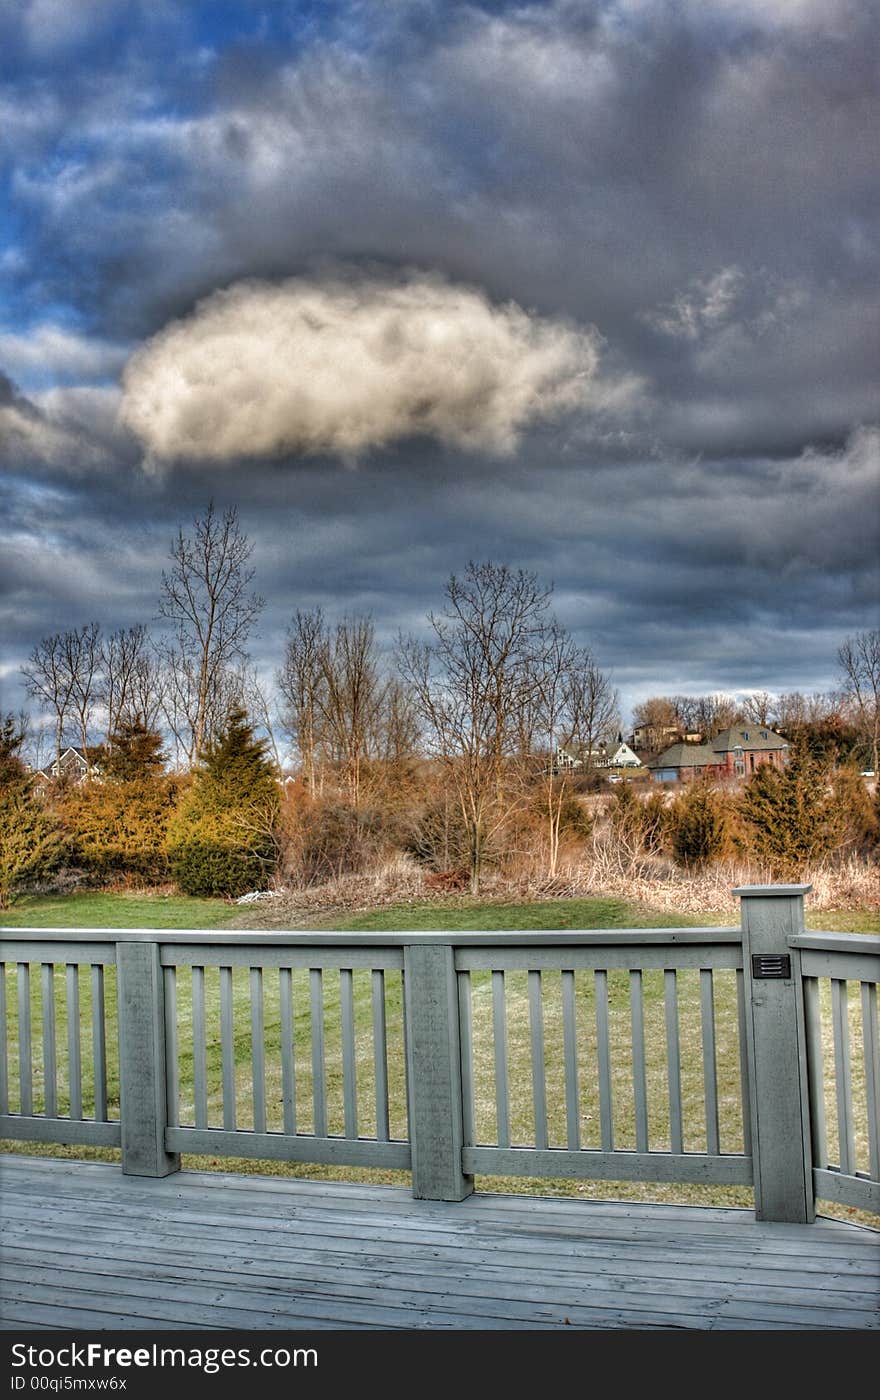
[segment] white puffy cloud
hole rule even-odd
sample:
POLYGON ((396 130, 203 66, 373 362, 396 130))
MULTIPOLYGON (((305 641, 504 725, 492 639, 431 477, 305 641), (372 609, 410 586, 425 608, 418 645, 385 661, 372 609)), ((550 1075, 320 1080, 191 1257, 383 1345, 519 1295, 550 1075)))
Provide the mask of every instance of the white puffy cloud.
POLYGON ((451 284, 433 275, 414 274, 397 281, 375 277, 295 278, 276 285, 248 280, 208 296, 188 318, 171 323, 136 352, 125 369, 121 419, 157 460, 181 457, 215 461, 288 452, 356 454, 409 436, 430 436, 469 450, 510 453, 524 427, 536 420, 575 408, 604 408, 620 397, 620 388, 599 377, 599 337, 595 330, 532 316, 513 302, 494 306, 479 289, 451 284))

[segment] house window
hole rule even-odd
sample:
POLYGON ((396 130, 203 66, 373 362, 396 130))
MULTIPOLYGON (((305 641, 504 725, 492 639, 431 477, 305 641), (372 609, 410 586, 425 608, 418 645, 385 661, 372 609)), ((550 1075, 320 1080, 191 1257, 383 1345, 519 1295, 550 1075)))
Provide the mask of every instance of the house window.
POLYGON ((750 735, 748 731, 742 731, 742 737, 745 741, 749 741, 750 735))
POLYGON ((769 733, 765 730, 761 730, 761 737, 766 740, 770 739, 769 738, 769 733))
POLYGON ((734 764, 735 777, 741 778, 745 776, 745 762, 741 759, 737 759, 734 764))

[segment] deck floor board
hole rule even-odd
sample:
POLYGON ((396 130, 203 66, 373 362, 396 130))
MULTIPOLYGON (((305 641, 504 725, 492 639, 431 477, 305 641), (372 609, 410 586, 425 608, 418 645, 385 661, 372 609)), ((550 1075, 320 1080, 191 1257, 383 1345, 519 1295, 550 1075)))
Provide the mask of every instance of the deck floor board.
POLYGON ((406 1188, 192 1172, 155 1180, 125 1176, 117 1165, 14 1155, 0 1159, 0 1327, 19 1329, 323 1329, 327 1328, 546 1329, 853 1329, 880 1328, 880 1234, 840 1221, 820 1220, 813 1226, 783 1226, 755 1221, 751 1211, 541 1197, 476 1195, 457 1204, 415 1201, 406 1188))

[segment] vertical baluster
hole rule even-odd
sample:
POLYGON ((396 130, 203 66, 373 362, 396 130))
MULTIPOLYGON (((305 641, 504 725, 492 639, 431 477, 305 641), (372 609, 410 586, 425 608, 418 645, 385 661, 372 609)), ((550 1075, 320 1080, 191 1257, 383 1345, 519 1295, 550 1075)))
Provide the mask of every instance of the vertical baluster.
POLYGON ((472 993, 471 974, 468 970, 458 974, 458 992, 462 1086, 463 1138, 465 1146, 476 1145, 475 1104, 473 1068, 472 993))
POLYGON ((7 1114, 9 1110, 8 1053, 7 993, 6 986, 7 965, 4 961, 0 966, 0 1113, 7 1114))
POLYGON ((358 1138, 357 1118, 356 1046, 355 1039, 353 985, 353 970, 342 968, 340 972, 340 1006, 342 1041, 344 1130, 346 1138, 358 1138))
POLYGON ((631 970, 630 975, 630 1001, 633 1065, 633 1084, 636 1134, 636 1151, 647 1152, 649 1148, 647 1091, 644 1026, 644 1005, 642 975, 641 970, 631 970))
POLYGON ((825 1109, 825 1082, 823 1048, 823 1038, 818 979, 814 977, 805 977, 803 981, 808 1064, 808 1078, 813 1159, 818 1167, 827 1168, 829 1161, 825 1109))
POLYGON ((684 1153, 680 1045, 678 1006, 677 973, 675 969, 669 969, 664 972, 664 994, 670 1118, 670 1150, 676 1154, 684 1153))
POLYGON ((577 1046, 575 988, 575 975, 573 971, 563 971, 561 977, 563 1028, 563 1044, 565 1075, 567 1145, 569 1150, 577 1150, 581 1147, 580 1120, 579 1082, 577 1046))
POLYGON ((540 971, 529 971, 528 978, 533 1098, 535 1126, 535 1147, 546 1148, 548 1144, 546 1093, 542 991, 542 976, 540 971))
POLYGON ((105 1029, 104 966, 95 963, 91 968, 92 1043, 93 1049, 95 1113, 95 1120, 107 1122, 107 1071, 105 1029))
POLYGON ((166 966, 163 970, 165 1013, 165 1025, 166 1109, 168 1127, 179 1127, 180 1099, 178 1038, 177 984, 176 967, 166 966))
POLYGON ((30 1117, 33 1113, 33 1072, 31 1026, 30 979, 30 964, 22 961, 18 966, 17 984, 18 1000, 18 1038, 20 1101, 20 1114, 30 1117))
POLYGON ((609 1011, 607 970, 595 970, 594 978, 597 1034, 597 1050, 599 1081, 599 1096, 602 1151, 614 1150, 614 1138, 610 1043, 609 1011))
POLYGON ((708 1154, 718 1155, 720 1150, 715 1028, 713 985, 713 974, 711 969, 700 969, 701 1024, 707 1147, 708 1154))
POLYGON ((80 1120, 83 1116, 82 1101, 82 1077, 80 1024, 79 969, 78 964, 68 964, 66 972, 66 991, 69 1089, 70 1099, 70 1118, 80 1120))
POLYGON ((251 967, 250 972, 251 1050, 254 1132, 266 1133, 265 1053, 264 1028, 263 974, 261 967, 251 967))
POLYGON ((494 1059, 495 1065, 497 1128, 498 1145, 502 1147, 510 1147, 510 1130, 507 1031, 505 997, 505 975, 503 971, 492 971, 492 980, 494 1059))
POLYGON ((878 1033, 878 1016, 876 984, 863 982, 861 986, 861 999, 868 1133, 869 1164, 870 1174, 875 1181, 880 1179, 880 1037, 878 1033))
POLYGON ((411 1089, 410 1060, 408 1045, 408 1021, 405 970, 400 972, 401 1016, 401 1029, 404 1063, 406 1067, 405 1076, 405 1099, 403 1110, 404 1127, 401 1136, 405 1138, 409 1137, 411 1131, 410 1126, 411 1089))
POLYGON ((45 962, 42 967, 41 1004, 45 1115, 51 1118, 57 1117, 57 1070, 56 1025, 54 991, 54 964, 45 962))
POLYGON ((195 1127, 206 1128, 208 1123, 207 1104, 206 1035, 205 982, 204 967, 192 966, 192 1018, 195 1127))
POLYGON ((290 968, 279 968, 279 993, 282 1079, 283 1122, 285 1134, 292 1135, 296 1134, 295 1056, 294 1051, 294 1029, 292 983, 292 972, 290 968))
POLYGON ((220 967, 221 1042, 223 1101, 223 1126, 226 1131, 235 1131, 237 1122, 236 1084, 235 1069, 235 1032, 233 970, 231 967, 220 967))
POLYGON ((848 988, 845 980, 835 978, 831 980, 832 998, 832 1019, 839 1144, 840 1172, 849 1175, 855 1172, 852 1089, 848 1002, 848 988))
POLYGON ((736 972, 737 1013, 740 1080, 744 1154, 748 1155, 752 1154, 751 1125, 751 1106, 747 1043, 744 971, 740 967, 736 972))
POLYGON ((312 968, 310 972, 310 1008, 313 1094, 314 1134, 319 1137, 327 1137, 324 1031, 323 981, 321 969, 312 968))
POLYGON ((377 1140, 388 1142, 390 1136, 387 1058, 387 1043, 384 970, 375 968, 371 974, 372 1009, 373 1025, 373 1049, 375 1088, 376 1130, 377 1140))

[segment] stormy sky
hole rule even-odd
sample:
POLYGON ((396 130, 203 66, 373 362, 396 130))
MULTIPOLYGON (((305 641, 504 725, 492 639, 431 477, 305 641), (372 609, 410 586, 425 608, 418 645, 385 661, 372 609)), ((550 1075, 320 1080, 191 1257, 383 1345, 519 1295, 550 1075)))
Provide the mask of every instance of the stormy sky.
POLYGON ((370 611, 383 638, 421 627, 449 575, 482 558, 534 570, 554 585, 557 614, 613 674, 626 708, 650 693, 831 688, 842 639, 877 624, 880 523, 880 83, 880 8, 871 0, 555 0, 533 4, 425 0, 180 3, 164 0, 0 0, 0 468, 3 472, 0 705, 19 705, 18 667, 42 635, 97 618, 109 627, 153 619, 172 532, 214 503, 237 506, 267 606, 252 651, 267 675, 280 659, 286 621, 296 608, 321 604, 329 616, 370 611))

